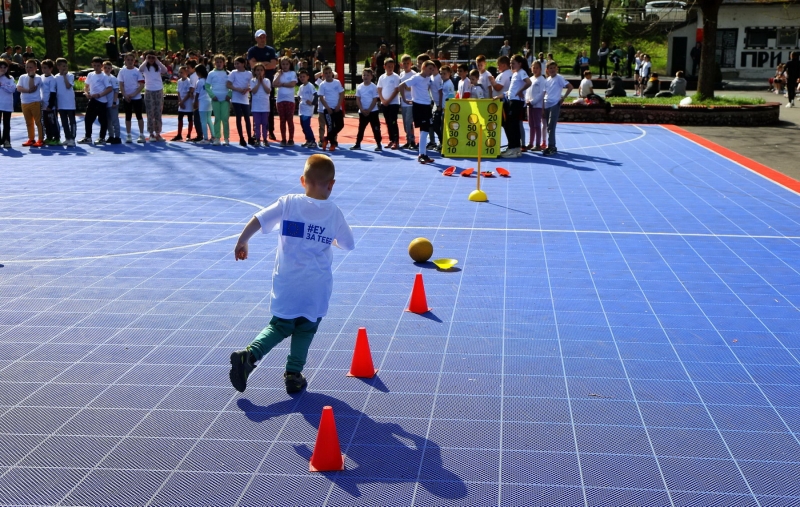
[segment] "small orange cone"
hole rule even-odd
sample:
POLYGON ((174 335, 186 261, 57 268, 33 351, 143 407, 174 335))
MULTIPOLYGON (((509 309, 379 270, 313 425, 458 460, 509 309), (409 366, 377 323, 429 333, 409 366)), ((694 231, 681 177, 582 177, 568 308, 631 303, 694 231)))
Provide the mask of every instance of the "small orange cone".
POLYGON ((359 327, 350 370, 346 376, 364 378, 373 378, 378 370, 374 368, 371 352, 365 327, 359 327))
POLYGON ((427 313, 433 309, 427 306, 427 304, 422 274, 417 273, 416 275, 408 309, 406 311, 419 314, 427 313))
POLYGON ((310 461, 309 468, 309 472, 316 472, 337 471, 344 470, 344 456, 341 451, 332 408, 331 406, 325 406, 323 409, 315 445, 310 461))

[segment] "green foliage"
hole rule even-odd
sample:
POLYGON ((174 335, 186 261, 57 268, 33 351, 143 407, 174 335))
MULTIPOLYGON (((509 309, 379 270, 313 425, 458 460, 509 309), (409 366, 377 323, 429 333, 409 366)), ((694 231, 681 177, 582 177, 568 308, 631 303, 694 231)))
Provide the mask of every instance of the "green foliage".
MULTIPOLYGON (((294 33, 299 24, 297 13, 291 5, 283 8, 281 0, 269 0, 272 11, 272 22, 273 38, 272 45, 276 50, 280 50, 282 44, 293 39, 295 35, 294 33)), ((264 29, 266 26, 266 13, 262 8, 260 2, 256 2, 254 9, 254 22, 256 29, 264 29)))
POLYGON ((11 0, 9 19, 8 24, 8 28, 13 31, 19 31, 23 30, 24 26, 22 11, 20 0, 11 0))
MULTIPOLYGON (((555 61, 559 63, 562 73, 570 74, 576 57, 581 50, 589 51, 590 43, 590 38, 588 37, 566 39, 562 38, 553 39, 551 48, 555 61)), ((653 72, 666 75, 667 43, 665 36, 647 38, 639 38, 631 39, 635 48, 650 55, 653 72)), ((625 49, 627 38, 608 40, 610 48, 616 45, 625 49)), ((595 74, 599 68, 592 65, 591 69, 595 74)), ((612 71, 614 65, 609 61, 609 66, 612 71)))
MULTIPOLYGON (((413 56, 417 55, 433 47, 433 37, 429 35, 410 33, 409 29, 434 32, 434 18, 425 16, 407 16, 398 16, 400 36, 403 42, 403 48, 404 52, 413 56)), ((440 30, 445 28, 440 26, 440 30)))

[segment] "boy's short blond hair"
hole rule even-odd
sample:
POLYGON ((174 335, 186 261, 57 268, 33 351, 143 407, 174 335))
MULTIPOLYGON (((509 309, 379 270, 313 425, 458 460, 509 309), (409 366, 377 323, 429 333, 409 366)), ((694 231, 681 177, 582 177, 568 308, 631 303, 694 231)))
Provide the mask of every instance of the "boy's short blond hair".
POLYGON ((331 158, 326 155, 320 154, 314 154, 309 157, 306 162, 303 175, 306 180, 324 184, 332 181, 335 177, 335 167, 331 158))

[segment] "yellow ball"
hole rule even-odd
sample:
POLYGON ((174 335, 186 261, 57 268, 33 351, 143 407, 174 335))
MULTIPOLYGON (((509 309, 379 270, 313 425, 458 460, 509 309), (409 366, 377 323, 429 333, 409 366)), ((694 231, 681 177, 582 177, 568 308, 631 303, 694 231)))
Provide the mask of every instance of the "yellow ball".
POLYGON ((425 262, 429 260, 433 254, 433 245, 428 239, 420 237, 411 241, 408 248, 408 252, 411 258, 416 262, 425 262))

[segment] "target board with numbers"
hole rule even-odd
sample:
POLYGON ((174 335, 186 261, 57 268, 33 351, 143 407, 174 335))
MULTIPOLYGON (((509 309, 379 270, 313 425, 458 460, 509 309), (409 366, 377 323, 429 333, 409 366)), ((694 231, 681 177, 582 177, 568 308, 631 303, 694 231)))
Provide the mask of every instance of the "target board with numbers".
POLYGON ((502 102, 490 99, 451 99, 446 102, 443 127, 444 139, 441 153, 446 157, 477 158, 479 153, 482 158, 495 158, 500 154, 501 140, 502 102), (481 130, 480 137, 478 131, 481 130))

